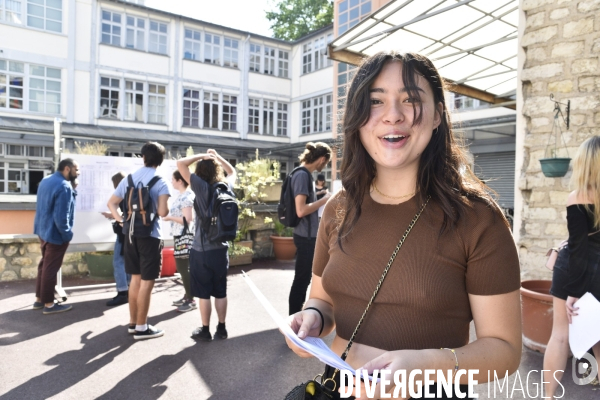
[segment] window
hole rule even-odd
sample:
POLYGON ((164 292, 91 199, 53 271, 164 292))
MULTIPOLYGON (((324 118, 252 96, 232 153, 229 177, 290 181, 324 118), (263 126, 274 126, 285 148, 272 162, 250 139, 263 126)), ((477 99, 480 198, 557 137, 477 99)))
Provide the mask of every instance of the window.
POLYGON ((56 32, 62 32, 62 0, 27 0, 27 26, 56 32))
POLYGON ((13 145, 9 144, 8 146, 7 144, 7 155, 16 156, 23 156, 24 154, 24 146, 20 145, 13 145))
POLYGON ((332 104, 332 94, 316 97, 302 102, 302 126, 301 133, 305 134, 323 132, 331 130, 332 104))
POLYGON ((371 10, 371 0, 345 0, 338 3, 338 36, 342 34, 355 25, 361 20, 370 14, 371 10))
POLYGON ((210 63, 216 64, 220 64, 220 37, 212 34, 205 33, 204 36, 205 45, 204 48, 204 61, 210 63))
POLYGON ((31 157, 43 157, 43 147, 41 146, 27 146, 27 155, 31 157))
POLYGON ((126 18, 127 22, 126 33, 126 48, 134 48, 140 50, 145 50, 145 20, 142 18, 127 16, 126 18))
POLYGON ((303 56, 302 60, 303 66, 303 74, 308 73, 312 71, 312 49, 311 42, 308 43, 303 45, 303 56))
POLYGON ((224 66, 237 67, 238 65, 238 55, 239 51, 238 48, 240 43, 236 40, 228 38, 224 38, 224 66))
POLYGON ((261 65, 260 58, 261 58, 260 51, 260 47, 261 46, 250 43, 250 53, 249 70, 255 72, 260 72, 260 63, 261 65))
POLYGON ((129 81, 125 81, 125 88, 126 106, 125 119, 128 120, 142 122, 144 121, 143 115, 144 103, 144 84, 141 82, 129 81))
POLYGON ((264 46, 264 73, 267 74, 274 75, 275 73, 275 49, 270 47, 264 46))
POLYGON ((4 153, 4 144, 0 143, 0 155, 3 155, 4 153))
POLYGON ((0 20, 11 22, 17 24, 22 24, 21 15, 21 0, 0 0, 0 20))
POLYGON ((191 127, 199 127, 200 101, 200 91, 196 90, 184 89, 183 114, 183 125, 191 127))
POLYGON ((54 157, 54 148, 52 147, 44 147, 44 157, 47 158, 53 159, 54 157))
POLYGON ((278 103, 277 122, 277 136, 287 136, 288 128, 287 123, 288 125, 288 104, 284 103, 278 103))
POLYGON ((149 46, 149 51, 162 54, 167 54, 167 25, 168 24, 154 21, 150 21, 149 46))
POLYGON ((289 53, 285 51, 279 50, 279 65, 278 76, 281 77, 287 78, 288 77, 289 65, 289 53))
MULTIPOLYGON (((342 115, 340 111, 344 108, 346 99, 347 92, 347 88, 356 71, 356 67, 342 62, 338 62, 337 65, 337 105, 338 115, 342 115)), ((342 129, 339 116, 337 117, 338 121, 336 128, 337 134, 342 134, 342 129)))
POLYGON ((237 96, 223 95, 223 123, 222 130, 230 130, 234 131, 237 130, 237 96))
POLYGON ((121 14, 103 10, 102 13, 102 25, 101 42, 104 43, 120 46, 121 44, 121 14))
POLYGON ((332 61, 326 56, 327 45, 332 39, 332 34, 315 39, 314 40, 303 45, 303 74, 315 71, 332 65, 332 61))
POLYGON ((104 77, 100 77, 100 117, 114 118, 118 118, 119 99, 120 83, 119 79, 104 77))
POLYGON ((24 64, 22 63, 12 61, 0 60, 0 108, 23 109, 24 72, 24 64))
POLYGON ((256 99, 249 99, 249 128, 248 132, 253 133, 260 134, 260 100, 256 99))
POLYGON ((148 95, 148 123, 166 124, 166 86, 163 85, 149 84, 148 95))
POLYGON ((263 134, 268 135, 274 135, 274 101, 269 101, 265 100, 263 106, 263 134))
POLYGON ((204 92, 204 111, 203 116, 204 120, 203 125, 204 128, 209 128, 218 129, 218 120, 219 114, 218 110, 219 104, 219 95, 216 93, 204 92))
POLYGON ((61 92, 61 70, 47 67, 30 65, 29 92, 29 110, 39 112, 55 114, 60 114, 61 92))
POLYGON ((200 61, 201 59, 200 53, 201 45, 201 36, 200 32, 188 29, 185 29, 184 54, 184 58, 196 60, 200 61))

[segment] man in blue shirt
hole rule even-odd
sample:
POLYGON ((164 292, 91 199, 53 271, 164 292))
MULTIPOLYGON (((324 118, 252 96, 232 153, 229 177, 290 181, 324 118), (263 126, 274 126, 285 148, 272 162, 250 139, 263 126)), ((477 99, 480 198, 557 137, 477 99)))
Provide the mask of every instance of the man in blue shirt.
POLYGON ((34 232, 40 239, 42 257, 38 266, 38 273, 36 285, 36 300, 33 306, 34 309, 43 309, 43 314, 54 314, 70 310, 72 305, 54 304, 54 291, 57 280, 57 274, 61 267, 65 252, 73 236, 72 227, 73 229, 76 191, 74 192, 72 185, 79 175, 79 165, 72 159, 68 158, 61 161, 58 166, 58 171, 42 180, 38 188, 35 218, 34 223, 34 232))
MULTIPOLYGON (((147 319, 152 291, 155 281, 159 277, 162 265, 162 252, 163 244, 159 218, 151 218, 153 226, 150 236, 142 237, 131 234, 126 234, 124 248, 125 270, 131 277, 128 295, 129 300, 130 318, 128 332, 134 335, 134 339, 149 339, 163 336, 164 331, 147 324, 147 319)), ((161 144, 154 142, 148 142, 142 147, 141 152, 145 165, 132 174, 133 183, 137 186, 140 181, 145 187, 156 175, 156 170, 163 162, 165 150, 161 144)), ((170 195, 166 180, 162 177, 149 189, 149 195, 158 216, 165 217, 169 212, 167 202, 170 195)), ((127 195, 128 179, 123 179, 119 184, 107 204, 116 222, 123 223, 123 218, 118 211, 119 204, 127 195)), ((134 220, 129 222, 134 225, 134 220)))

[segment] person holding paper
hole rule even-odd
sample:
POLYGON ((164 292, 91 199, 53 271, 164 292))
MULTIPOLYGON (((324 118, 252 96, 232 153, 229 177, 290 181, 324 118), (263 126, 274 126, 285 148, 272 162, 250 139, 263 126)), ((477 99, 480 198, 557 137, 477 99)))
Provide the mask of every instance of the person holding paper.
MULTIPOLYGON (((547 346, 544 358, 544 376, 546 396, 553 398, 566 366, 569 355, 569 324, 577 313, 575 302, 588 291, 600 301, 600 152, 600 136, 593 136, 581 144, 573 162, 573 173, 571 179, 571 185, 574 189, 567 198, 567 226, 569 234, 568 245, 559 252, 553 271, 552 286, 550 292, 553 296, 553 325, 551 337, 547 346)), ((597 361, 600 364, 600 342, 592 348, 597 361)))
MULTIPOLYGON (((408 53, 382 52, 365 59, 350 84, 343 122, 344 140, 341 174, 344 189, 333 196, 325 207, 317 238, 311 292, 303 310, 290 317, 291 328, 302 338, 327 335, 336 329, 332 350, 339 355, 343 353, 399 241, 421 209, 420 217, 412 227, 359 328, 346 360, 354 368, 385 369, 391 372, 421 370, 479 370, 474 376, 479 383, 487 382, 488 376, 510 374, 518 368, 521 354, 520 275, 517 251, 507 221, 482 182, 473 175, 463 151, 455 139, 445 97, 444 82, 431 61, 424 56, 408 53), (469 323, 475 321, 477 340, 469 344, 469 323)), ((309 355, 288 340, 288 346, 301 357, 309 355)), ((332 368, 327 368, 323 378, 337 379, 332 368)), ((462 385, 467 384, 467 376, 457 374, 462 385)), ((437 394, 435 382, 429 389, 437 394)), ((461 386, 462 395, 467 393, 467 387, 461 386)), ((387 386, 388 393, 395 387, 387 386)))

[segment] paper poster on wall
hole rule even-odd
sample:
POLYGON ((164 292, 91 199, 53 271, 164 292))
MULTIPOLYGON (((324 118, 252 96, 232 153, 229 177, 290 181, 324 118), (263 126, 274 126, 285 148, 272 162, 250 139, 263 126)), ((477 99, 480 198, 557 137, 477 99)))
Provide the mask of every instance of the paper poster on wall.
MULTIPOLYGON (((74 237, 70 244, 93 244, 97 245, 114 243, 115 235, 112 229, 111 222, 100 213, 108 210, 106 205, 110 196, 115 192, 111 177, 120 171, 126 176, 143 166, 143 158, 99 156, 62 153, 61 159, 72 158, 79 163, 80 175, 78 179, 76 207, 74 229, 74 237)), ((166 180, 172 197, 177 193, 171 185, 171 177, 176 168, 176 160, 165 160, 157 170, 158 174, 166 180)), ((163 239, 172 239, 169 224, 160 220, 163 239)))

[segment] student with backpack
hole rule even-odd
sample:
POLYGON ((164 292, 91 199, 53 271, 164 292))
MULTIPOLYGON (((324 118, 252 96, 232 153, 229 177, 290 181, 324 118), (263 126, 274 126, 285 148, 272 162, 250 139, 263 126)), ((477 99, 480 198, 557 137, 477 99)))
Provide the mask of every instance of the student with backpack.
POLYGON ((194 330, 191 336, 194 340, 211 341, 212 336, 209 330, 210 317, 212 312, 211 297, 215 298, 215 307, 218 318, 218 325, 214 335, 215 339, 226 339, 228 335, 225 325, 227 306, 227 272, 229 264, 227 242, 235 238, 237 231, 238 208, 233 189, 236 177, 236 172, 232 165, 212 149, 208 149, 206 154, 199 154, 178 160, 177 167, 183 179, 187 181, 195 195, 195 208, 197 216, 195 225, 196 229, 193 246, 190 252, 190 270, 192 295, 199 298, 199 306, 202 326, 194 330), (189 166, 197 161, 194 175, 190 171, 189 166), (223 171, 228 175, 225 179, 223 171))
POLYGON ((308 142, 304 151, 300 156, 301 166, 295 169, 290 175, 290 182, 294 200, 295 212, 299 220, 296 225, 281 221, 288 226, 294 226, 294 243, 297 248, 294 279, 291 288, 289 298, 289 314, 291 315, 301 310, 306 298, 306 292, 311 280, 313 258, 315 249, 318 226, 318 209, 325 204, 332 193, 326 192, 322 198, 317 200, 315 192, 315 185, 311 174, 315 171, 321 172, 329 162, 331 155, 331 148, 323 142, 312 143, 308 142))
POLYGON ((120 182, 107 204, 116 222, 123 223, 125 271, 132 276, 129 288, 129 303, 130 317, 128 332, 134 335, 134 339, 149 339, 163 336, 164 331, 147 324, 147 317, 150 304, 151 295, 155 280, 159 277, 162 265, 162 252, 163 244, 159 218, 168 215, 168 199, 170 195, 166 180, 157 175, 156 169, 162 164, 165 153, 164 147, 156 142, 148 142, 142 147, 141 152, 145 165, 120 182), (118 214, 119 204, 123 201, 123 215, 118 214))

